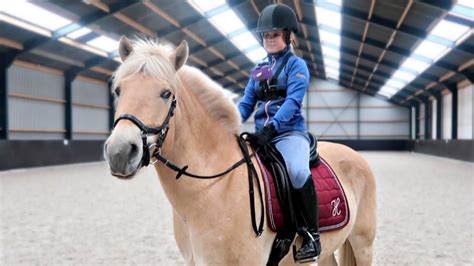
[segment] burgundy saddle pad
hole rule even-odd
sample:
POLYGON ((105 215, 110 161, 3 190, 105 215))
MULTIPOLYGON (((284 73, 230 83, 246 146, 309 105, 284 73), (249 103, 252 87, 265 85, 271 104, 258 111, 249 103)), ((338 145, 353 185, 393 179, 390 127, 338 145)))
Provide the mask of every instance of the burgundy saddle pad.
MULTIPOLYGON (((319 209, 319 218, 320 232, 335 230, 342 228, 348 223, 350 215, 345 194, 341 185, 335 173, 322 157, 321 162, 315 167, 311 168, 311 171, 317 194, 319 209)), ((284 216, 280 205, 278 199, 273 177, 257 157, 262 173, 265 186, 265 197, 267 208, 267 216, 271 230, 277 232, 282 230, 285 226, 284 216)))

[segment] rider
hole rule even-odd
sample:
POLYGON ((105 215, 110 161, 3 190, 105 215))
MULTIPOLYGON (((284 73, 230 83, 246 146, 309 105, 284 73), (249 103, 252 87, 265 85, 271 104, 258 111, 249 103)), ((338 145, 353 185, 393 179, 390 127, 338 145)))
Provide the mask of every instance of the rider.
POLYGON ((245 89, 243 97, 238 106, 243 121, 247 120, 257 104, 257 110, 255 114, 256 133, 254 137, 262 144, 272 141, 283 157, 295 192, 296 205, 300 210, 306 224, 306 229, 303 235, 303 246, 295 253, 295 260, 317 259, 321 251, 319 229, 319 218, 316 193, 309 167, 309 141, 303 116, 301 111, 303 99, 307 89, 310 77, 305 61, 293 53, 291 45, 292 32, 296 33, 298 29, 298 23, 295 13, 291 7, 283 4, 273 4, 264 8, 258 19, 258 24, 256 30, 263 42, 264 48, 268 54, 267 61, 259 64, 252 70, 252 74, 245 89), (272 75, 277 76, 272 80, 272 75))

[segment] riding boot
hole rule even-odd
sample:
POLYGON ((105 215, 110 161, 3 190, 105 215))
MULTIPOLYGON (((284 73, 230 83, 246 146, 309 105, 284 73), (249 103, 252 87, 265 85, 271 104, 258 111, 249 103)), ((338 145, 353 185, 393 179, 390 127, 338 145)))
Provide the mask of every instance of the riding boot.
POLYGON ((300 249, 296 253, 294 248, 294 257, 295 261, 300 262, 312 261, 316 260, 321 252, 320 236, 319 231, 319 211, 317 197, 311 175, 302 188, 296 190, 295 197, 297 201, 296 203, 306 224, 305 232, 303 234, 303 243, 300 249))

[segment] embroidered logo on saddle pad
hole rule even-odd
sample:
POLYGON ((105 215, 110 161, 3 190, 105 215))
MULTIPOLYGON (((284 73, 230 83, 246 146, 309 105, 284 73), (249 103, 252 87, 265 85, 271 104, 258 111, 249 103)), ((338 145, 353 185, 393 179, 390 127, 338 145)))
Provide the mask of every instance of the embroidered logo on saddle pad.
MULTIPOLYGON (((318 166, 312 168, 311 170, 317 193, 319 209, 319 218, 320 232, 335 230, 343 227, 349 222, 349 211, 345 194, 341 185, 335 173, 322 157, 318 166)), ((265 195, 267 206, 267 215, 271 230, 277 232, 285 228, 284 215, 278 200, 273 177, 258 159, 262 171, 265 187, 265 195)))

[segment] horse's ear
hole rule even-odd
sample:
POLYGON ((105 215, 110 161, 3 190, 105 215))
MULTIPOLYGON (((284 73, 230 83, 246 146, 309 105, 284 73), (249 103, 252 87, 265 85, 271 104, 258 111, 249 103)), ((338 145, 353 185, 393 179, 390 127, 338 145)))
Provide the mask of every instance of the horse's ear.
POLYGON ((188 45, 186 41, 184 39, 180 44, 175 50, 171 57, 172 63, 174 60, 174 64, 175 70, 176 70, 180 69, 186 62, 188 57, 189 51, 188 45))
POLYGON ((130 42, 128 38, 126 36, 122 35, 119 41, 119 54, 121 58, 122 62, 124 62, 129 55, 133 52, 133 47, 130 42))

